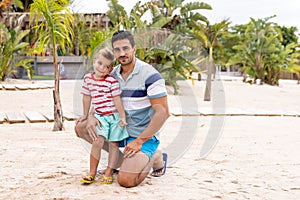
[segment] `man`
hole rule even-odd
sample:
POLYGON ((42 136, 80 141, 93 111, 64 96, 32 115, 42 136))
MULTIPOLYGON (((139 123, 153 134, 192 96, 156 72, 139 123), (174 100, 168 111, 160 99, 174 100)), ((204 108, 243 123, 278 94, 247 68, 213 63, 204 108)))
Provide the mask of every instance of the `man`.
MULTIPOLYGON (((159 143, 159 131, 169 116, 168 104, 167 99, 167 94, 164 80, 158 72, 150 65, 140 60, 135 56, 136 48, 133 36, 129 31, 117 31, 113 36, 111 41, 114 55, 120 64, 113 70, 112 75, 119 81, 122 92, 122 99, 126 114, 127 126, 127 130, 130 137, 124 141, 125 147, 123 153, 123 158, 118 175, 118 181, 121 186, 128 187, 134 187, 141 183, 146 177, 152 168, 157 169, 152 172, 154 176, 159 176, 165 174, 165 163, 161 151, 157 150, 159 143)), ((90 115, 87 120, 81 122, 77 122, 75 129, 77 136, 91 142, 97 138, 95 127, 96 123, 100 128, 100 124, 90 115)))

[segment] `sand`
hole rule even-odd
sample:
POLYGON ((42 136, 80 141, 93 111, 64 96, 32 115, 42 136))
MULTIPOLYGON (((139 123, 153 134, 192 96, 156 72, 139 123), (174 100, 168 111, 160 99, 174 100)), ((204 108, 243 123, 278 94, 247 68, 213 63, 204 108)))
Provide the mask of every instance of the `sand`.
MULTIPOLYGON (((294 81, 280 80, 280 86, 252 85, 242 83, 240 78, 222 77, 222 80, 213 80, 212 100, 208 102, 203 100, 205 81, 196 81, 194 87, 191 82, 180 81, 180 95, 174 96, 169 87, 169 99, 170 109, 173 114, 162 129, 161 142, 161 149, 169 154, 167 172, 163 177, 157 178, 149 176, 137 187, 127 189, 119 186, 116 181, 111 185, 100 185, 98 181, 88 186, 82 185, 79 181, 82 175, 87 173, 89 165, 89 150, 90 146, 75 136, 73 129, 75 121, 65 121, 65 131, 59 132, 52 132, 53 122, 35 123, 0 124, 0 159, 1 163, 0 182, 0 199, 163 199, 296 199, 300 199, 300 103, 300 86, 294 81)), ((42 89, 40 90, 8 91, 0 90, 0 112, 18 111, 23 112, 29 110, 41 112, 51 112, 53 108, 52 89, 42 89)), ((61 96, 64 112, 80 114, 81 106, 81 101, 78 89, 80 81, 63 80, 61 84, 61 96)), ((100 162, 100 168, 105 167, 107 154, 103 153, 104 160, 100 162)))

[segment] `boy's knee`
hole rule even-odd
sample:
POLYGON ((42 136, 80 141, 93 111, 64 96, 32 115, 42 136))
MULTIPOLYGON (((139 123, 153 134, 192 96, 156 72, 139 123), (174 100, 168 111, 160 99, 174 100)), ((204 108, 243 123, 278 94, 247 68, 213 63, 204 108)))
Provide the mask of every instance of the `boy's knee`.
POLYGON ((93 146, 95 146, 100 149, 102 149, 103 145, 104 145, 104 141, 105 139, 104 138, 100 136, 97 140, 93 141, 93 146))

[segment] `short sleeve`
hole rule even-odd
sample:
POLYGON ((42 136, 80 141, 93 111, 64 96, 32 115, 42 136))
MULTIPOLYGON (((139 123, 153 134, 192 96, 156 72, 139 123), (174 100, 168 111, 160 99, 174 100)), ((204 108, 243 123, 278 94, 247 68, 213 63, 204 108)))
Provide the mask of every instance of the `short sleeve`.
POLYGON ((166 88, 165 83, 165 81, 159 73, 154 73, 154 74, 148 77, 146 81, 145 86, 147 90, 147 94, 149 98, 157 98, 165 96, 167 96, 166 88))
POLYGON ((111 91, 112 97, 119 96, 121 95, 121 91, 119 82, 113 77, 110 78, 112 78, 111 85, 111 91))
POLYGON ((91 74, 88 74, 84 76, 83 80, 83 84, 81 88, 81 94, 86 95, 91 95, 91 92, 89 88, 91 78, 91 74))

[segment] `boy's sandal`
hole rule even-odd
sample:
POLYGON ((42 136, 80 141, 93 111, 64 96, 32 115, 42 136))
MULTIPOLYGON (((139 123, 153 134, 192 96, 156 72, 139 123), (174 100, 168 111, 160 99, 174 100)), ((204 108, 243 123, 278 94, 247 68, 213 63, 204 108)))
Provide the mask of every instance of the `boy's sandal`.
POLYGON ((113 177, 111 176, 106 176, 104 174, 100 180, 100 184, 112 184, 113 182, 113 177))
POLYGON ((95 177, 91 176, 83 176, 85 177, 81 177, 83 178, 79 181, 85 184, 90 184, 94 182, 95 182, 95 177))

